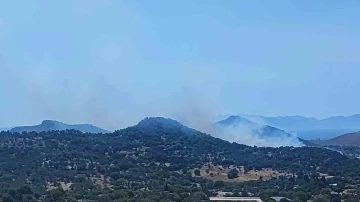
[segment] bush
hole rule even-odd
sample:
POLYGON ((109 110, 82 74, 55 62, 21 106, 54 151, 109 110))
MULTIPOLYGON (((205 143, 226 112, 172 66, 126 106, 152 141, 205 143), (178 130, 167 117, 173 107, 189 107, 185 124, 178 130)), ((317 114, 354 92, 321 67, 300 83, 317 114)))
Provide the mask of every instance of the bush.
POLYGON ((233 179, 238 177, 238 170, 237 169, 234 169, 230 170, 228 174, 227 173, 227 177, 230 179, 233 179))

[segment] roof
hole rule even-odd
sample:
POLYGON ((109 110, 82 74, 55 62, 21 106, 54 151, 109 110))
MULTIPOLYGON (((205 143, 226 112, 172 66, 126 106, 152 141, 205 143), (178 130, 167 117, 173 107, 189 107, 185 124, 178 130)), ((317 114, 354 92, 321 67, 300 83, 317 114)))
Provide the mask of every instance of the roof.
POLYGON ((259 197, 210 197, 210 201, 252 201, 263 202, 259 197))
POLYGON ((285 199, 289 201, 293 201, 292 200, 285 197, 275 196, 273 197, 269 197, 272 199, 278 202, 282 199, 285 199))

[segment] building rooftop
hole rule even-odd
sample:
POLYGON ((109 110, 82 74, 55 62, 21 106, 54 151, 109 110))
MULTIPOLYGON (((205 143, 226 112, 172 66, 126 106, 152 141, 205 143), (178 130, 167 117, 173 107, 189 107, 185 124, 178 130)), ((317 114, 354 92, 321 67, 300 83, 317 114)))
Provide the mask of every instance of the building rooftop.
POLYGON ((210 197, 210 201, 250 201, 263 202, 259 197, 210 197))

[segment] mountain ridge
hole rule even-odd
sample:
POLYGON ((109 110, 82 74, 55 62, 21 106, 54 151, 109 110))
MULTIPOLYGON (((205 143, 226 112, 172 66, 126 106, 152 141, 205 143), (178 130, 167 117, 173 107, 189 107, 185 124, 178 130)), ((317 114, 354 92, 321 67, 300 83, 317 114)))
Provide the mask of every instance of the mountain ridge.
POLYGON ((25 126, 18 126, 10 129, 10 132, 19 132, 17 133, 26 132, 39 132, 57 130, 69 130, 71 129, 80 131, 86 133, 108 133, 109 131, 103 129, 93 125, 89 124, 67 124, 59 121, 53 120, 43 120, 39 125, 25 126))
MULTIPOLYGON (((314 146, 315 144, 313 143, 298 137, 293 136, 293 135, 275 127, 252 121, 240 116, 230 116, 224 120, 218 121, 215 124, 221 132, 222 128, 225 128, 230 126, 233 127, 243 127, 243 126, 248 130, 245 132, 249 132, 252 136, 255 135, 259 137, 260 138, 262 138, 270 140, 273 138, 282 139, 290 141, 293 141, 294 144, 302 143, 306 146, 314 146)), ((243 133, 240 130, 239 134, 243 133)))
POLYGON ((356 146, 356 147, 360 146, 360 131, 356 132, 350 133, 348 133, 326 140, 317 140, 311 141, 314 143, 319 145, 328 146, 332 145, 343 146, 356 146))
POLYGON ((356 131, 360 131, 360 114, 355 114, 348 116, 335 116, 322 119, 318 119, 311 117, 306 117, 298 115, 288 116, 282 116, 272 117, 253 115, 244 114, 240 113, 239 116, 267 125, 272 126, 284 130, 289 133, 295 133, 300 137, 306 139, 327 139, 335 137, 341 134, 350 133, 356 131))

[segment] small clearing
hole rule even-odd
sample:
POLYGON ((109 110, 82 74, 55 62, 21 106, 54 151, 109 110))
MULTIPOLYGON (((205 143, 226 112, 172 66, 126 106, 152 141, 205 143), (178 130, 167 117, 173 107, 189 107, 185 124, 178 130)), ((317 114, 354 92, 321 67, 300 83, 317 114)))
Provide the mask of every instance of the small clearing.
POLYGON ((65 191, 70 190, 71 186, 73 183, 69 182, 71 183, 59 182, 60 184, 60 186, 56 186, 53 184, 49 182, 48 181, 47 187, 47 191, 53 190, 58 188, 60 187, 65 191))
POLYGON ((103 190, 105 187, 109 187, 110 186, 109 181, 111 179, 104 179, 106 178, 102 175, 99 177, 90 177, 90 179, 95 185, 99 185, 103 190))
MULTIPOLYGON (((236 168, 238 171, 238 177, 233 179, 228 179, 227 175, 231 169, 232 168, 228 168, 221 166, 206 165, 199 169, 200 171, 200 175, 202 175, 198 177, 203 177, 210 180, 216 181, 221 180, 227 182, 238 182, 251 181, 260 180, 262 177, 262 180, 269 180, 273 178, 277 178, 281 176, 288 176, 288 174, 282 173, 276 170, 274 170, 270 168, 264 168, 260 170, 251 170, 247 172, 246 173, 243 166, 236 168)), ((197 169, 192 169, 191 172, 193 176, 195 176, 194 171, 197 169)))

